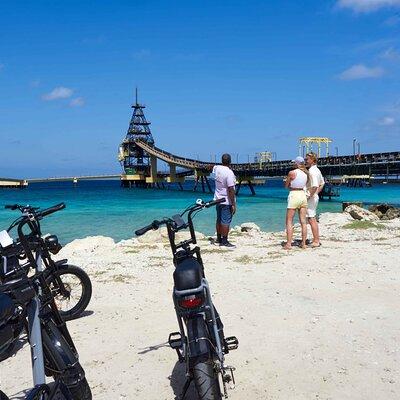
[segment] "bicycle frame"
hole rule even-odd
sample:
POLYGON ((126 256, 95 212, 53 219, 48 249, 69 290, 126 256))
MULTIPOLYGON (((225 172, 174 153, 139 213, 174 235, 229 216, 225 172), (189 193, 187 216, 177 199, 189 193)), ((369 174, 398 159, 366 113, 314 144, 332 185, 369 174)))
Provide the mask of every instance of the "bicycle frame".
POLYGON ((174 332, 169 335, 168 343, 172 349, 176 350, 180 362, 186 362, 186 372, 187 380, 183 389, 182 399, 183 399, 193 378, 198 382, 199 377, 196 372, 195 366, 207 360, 213 364, 214 374, 221 378, 224 396, 227 397, 227 383, 232 382, 234 385, 233 367, 224 366, 225 354, 238 347, 238 341, 236 337, 225 337, 222 323, 213 303, 210 287, 205 276, 204 266, 199 247, 197 241, 193 221, 196 212, 220 203, 226 199, 219 199, 205 203, 201 200, 197 201, 195 205, 189 207, 182 213, 160 221, 155 220, 150 224, 135 231, 138 236, 145 234, 148 230, 157 229, 162 225, 166 225, 175 268, 174 279, 173 301, 179 328, 179 332, 174 332), (190 238, 176 243, 176 232, 189 228, 190 238), (187 212, 187 223, 183 218, 187 212))
POLYGON ((62 362, 61 369, 66 369, 70 365, 74 365, 68 361, 74 359, 77 354, 74 344, 65 324, 62 320, 59 314, 52 295, 45 278, 43 264, 43 255, 49 259, 48 251, 42 251, 44 248, 42 241, 39 221, 35 219, 32 215, 24 214, 17 227, 18 236, 28 262, 29 266, 35 269, 35 275, 30 279, 35 290, 35 294, 26 306, 27 330, 31 351, 31 358, 34 389, 28 394, 27 400, 33 400, 52 399, 60 389, 66 400, 72 400, 69 391, 63 383, 56 377, 54 387, 50 390, 46 383, 45 348, 51 349, 52 359, 57 353, 62 362), (36 237, 41 245, 35 248, 35 254, 33 254, 27 235, 23 231, 24 225, 28 225, 31 232, 30 235, 36 237), (62 337, 70 348, 62 348, 60 341, 62 337), (45 311, 45 307, 50 307, 51 315, 45 311))

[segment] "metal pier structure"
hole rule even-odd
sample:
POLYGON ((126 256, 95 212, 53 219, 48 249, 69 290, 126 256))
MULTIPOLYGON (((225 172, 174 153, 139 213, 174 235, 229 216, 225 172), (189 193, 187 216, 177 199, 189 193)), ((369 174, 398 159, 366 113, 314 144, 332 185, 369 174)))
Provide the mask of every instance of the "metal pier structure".
MULTIPOLYGON (((380 153, 366 154, 359 156, 335 156, 321 157, 318 162, 319 167, 324 176, 330 177, 337 176, 344 176, 346 180, 354 178, 362 177, 366 179, 373 176, 393 177, 399 178, 400 172, 400 152, 390 152, 388 153, 380 153)), ((154 167, 158 159, 168 163, 173 172, 177 166, 184 168, 193 172, 196 177, 207 176, 211 173, 212 169, 215 164, 174 155, 147 143, 139 139, 134 142, 148 154, 154 167)), ((235 174, 239 183, 246 182, 250 185, 259 177, 284 177, 292 168, 292 164, 291 160, 282 160, 280 161, 271 161, 263 163, 246 163, 232 164, 231 167, 235 174)), ((150 174, 158 169, 153 167, 149 172, 150 174)))
MULTIPOLYGON (((182 191, 183 184, 188 176, 194 176, 193 190, 212 191, 209 178, 215 163, 207 162, 179 156, 155 146, 155 142, 148 122, 144 114, 145 106, 138 102, 137 89, 135 102, 132 106, 133 111, 127 132, 119 148, 118 156, 123 172, 118 174, 58 177, 22 180, 0 179, 0 187, 25 187, 27 183, 71 181, 75 184, 81 180, 120 179, 122 187, 157 187, 164 188, 176 183, 182 191), (158 172, 157 163, 159 159, 168 165, 168 172, 158 172)), ((323 137, 301 137, 299 143, 299 153, 305 153, 312 149, 313 144, 318 146, 319 161, 318 165, 324 175, 333 183, 337 182, 359 187, 361 181, 369 182, 374 178, 379 178, 387 181, 391 178, 399 178, 400 172, 400 152, 375 153, 367 154, 355 154, 347 156, 329 156, 329 145, 333 140, 323 137), (326 148, 325 156, 321 156, 321 145, 326 148)), ((244 185, 248 186, 252 194, 255 195, 255 185, 264 183, 268 177, 285 177, 292 167, 291 160, 273 160, 273 153, 269 152, 258 153, 257 159, 253 162, 232 164, 231 167, 237 178, 237 192, 244 185)), ((338 192, 330 185, 331 189, 326 188, 325 197, 329 198, 338 196, 338 192)), ((355 143, 353 139, 353 148, 355 143)))
MULTIPOLYGON (((163 187, 165 183, 177 183, 181 189, 186 176, 194 175, 194 191, 200 186, 203 191, 212 191, 208 178, 215 163, 206 162, 176 155, 155 146, 155 142, 150 129, 150 124, 144 115, 145 106, 138 103, 137 88, 135 102, 132 106, 133 112, 127 133, 119 148, 118 158, 124 171, 121 177, 122 185, 128 187, 136 186, 145 187, 152 186, 163 187), (165 173, 158 172, 157 163, 158 159, 164 162, 169 166, 169 172, 165 173), (177 173, 177 168, 181 169, 177 173)), ((329 144, 333 141, 329 138, 321 137, 301 137, 299 143, 299 151, 304 153, 310 151, 315 143, 318 147, 319 166, 324 176, 333 177, 349 176, 350 181, 352 176, 376 175, 388 177, 400 174, 400 152, 382 153, 335 157, 329 155, 329 144), (321 157, 321 145, 326 147, 325 157, 321 157)), ((238 190, 244 185, 248 185, 252 194, 255 194, 254 185, 264 182, 265 178, 285 176, 292 167, 291 160, 273 161, 272 153, 265 153, 266 157, 260 157, 254 162, 231 164, 237 178, 238 190)), ((326 193, 327 197, 335 196, 333 189, 330 193, 326 193)))

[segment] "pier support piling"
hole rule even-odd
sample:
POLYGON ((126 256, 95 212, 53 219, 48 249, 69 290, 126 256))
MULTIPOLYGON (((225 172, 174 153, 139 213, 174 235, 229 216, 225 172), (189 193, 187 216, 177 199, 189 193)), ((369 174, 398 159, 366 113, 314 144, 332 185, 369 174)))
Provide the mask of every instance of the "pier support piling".
POLYGON ((251 192, 251 195, 255 196, 256 194, 253 181, 254 177, 250 176, 239 176, 238 179, 236 191, 236 195, 238 195, 240 191, 241 187, 244 181, 246 185, 247 184, 251 192))
POLYGON ((196 191, 199 183, 201 183, 201 188, 203 193, 206 193, 206 184, 210 193, 212 193, 211 185, 210 185, 208 180, 207 178, 209 175, 209 173, 201 170, 195 170, 195 182, 194 186, 193 191, 196 191))
POLYGON ((248 184, 251 192, 254 197, 256 194, 253 184, 251 180, 248 180, 248 184))

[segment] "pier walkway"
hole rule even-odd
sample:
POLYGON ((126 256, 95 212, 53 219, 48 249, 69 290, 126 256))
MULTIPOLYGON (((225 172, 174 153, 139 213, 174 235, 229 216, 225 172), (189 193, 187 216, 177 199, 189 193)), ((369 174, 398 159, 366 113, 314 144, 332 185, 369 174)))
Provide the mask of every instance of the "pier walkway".
POLYGON ((60 177, 38 178, 27 179, 26 181, 29 183, 33 183, 54 182, 71 181, 76 183, 80 180, 98 180, 117 179, 121 178, 121 174, 104 174, 102 175, 92 175, 74 176, 60 177))
MULTIPOLYGON (((365 154, 358 156, 337 156, 321 157, 317 163, 324 175, 329 176, 352 175, 370 175, 391 176, 400 174, 400 152, 389 152, 387 153, 379 153, 365 154)), ((282 160, 280 161, 274 161, 258 163, 239 163, 230 165, 232 169, 238 177, 243 176, 259 176, 270 177, 285 176, 292 167, 291 160, 282 160)), ((152 156, 173 165, 197 171, 209 172, 215 164, 213 163, 186 158, 175 155, 166 151, 150 145, 144 141, 139 139, 135 143, 152 156)))
MULTIPOLYGON (((136 179, 140 179, 144 186, 153 185, 159 187, 164 187, 164 183, 177 183, 181 189, 186 176, 194 176, 194 191, 200 183, 203 192, 206 188, 211 192, 211 186, 208 179, 213 167, 214 163, 178 156, 150 144, 138 138, 134 143, 149 155, 150 161, 149 175, 109 174, 59 177, 41 178, 22 180, 0 179, 0 186, 13 187, 23 187, 29 183, 70 181, 76 183, 81 180, 119 179, 124 186, 130 187, 136 179), (157 160, 161 160, 169 164, 169 172, 160 172, 157 168, 157 160), (177 167, 183 169, 177 172, 177 167)), ((400 152, 389 152, 358 155, 321 157, 318 164, 324 176, 350 179, 362 176, 367 180, 375 177, 379 177, 388 180, 390 176, 399 179, 400 171, 400 152)), ((285 177, 292 167, 292 160, 281 160, 279 161, 251 162, 247 163, 235 163, 230 166, 237 177, 238 189, 243 185, 248 185, 252 193, 255 194, 254 185, 264 182, 267 177, 285 177)))

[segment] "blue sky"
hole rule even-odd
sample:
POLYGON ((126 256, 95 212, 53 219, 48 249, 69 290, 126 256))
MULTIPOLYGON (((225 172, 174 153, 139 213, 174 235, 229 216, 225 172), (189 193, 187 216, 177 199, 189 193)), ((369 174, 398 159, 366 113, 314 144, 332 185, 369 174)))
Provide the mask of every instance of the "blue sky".
POLYGON ((128 128, 135 85, 139 87, 140 100, 146 104, 146 116, 151 122, 156 145, 178 154, 209 160, 212 155, 228 151, 245 162, 247 155, 264 150, 275 151, 279 159, 296 156, 298 136, 330 136, 341 154, 352 153, 352 138, 358 138, 362 152, 400 150, 400 0, 287 1, 283 0, 255 1, 38 1, 1 1, 0 6, 0 176, 30 177, 119 172, 120 168, 116 158, 117 148, 128 128))

